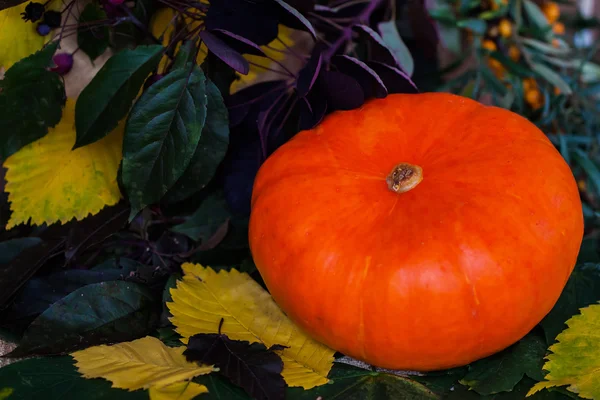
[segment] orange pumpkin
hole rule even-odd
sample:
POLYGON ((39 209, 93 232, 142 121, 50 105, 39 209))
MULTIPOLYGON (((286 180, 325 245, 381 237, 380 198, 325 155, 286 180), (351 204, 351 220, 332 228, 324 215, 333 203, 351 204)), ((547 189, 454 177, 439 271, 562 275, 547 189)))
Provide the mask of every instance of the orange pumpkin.
POLYGON ((464 365, 504 349, 519 340, 549 312, 557 300, 575 264, 583 234, 582 206, 572 171, 545 135, 534 125, 517 114, 451 94, 431 93, 414 95, 398 94, 370 101, 357 110, 335 112, 313 129, 301 132, 271 155, 259 170, 253 190, 249 237, 253 258, 274 299, 293 321, 316 339, 345 354, 379 367, 427 371, 464 365))

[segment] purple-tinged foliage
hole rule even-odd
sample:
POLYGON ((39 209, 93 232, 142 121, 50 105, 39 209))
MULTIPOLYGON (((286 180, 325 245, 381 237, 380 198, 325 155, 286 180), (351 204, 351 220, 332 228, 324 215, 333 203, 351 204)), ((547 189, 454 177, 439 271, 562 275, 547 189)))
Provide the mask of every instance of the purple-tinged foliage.
POLYGON ((209 50, 223 61, 234 70, 244 75, 248 74, 250 66, 247 60, 238 52, 231 47, 224 41, 212 33, 206 30, 205 30, 200 33, 201 38, 209 50))

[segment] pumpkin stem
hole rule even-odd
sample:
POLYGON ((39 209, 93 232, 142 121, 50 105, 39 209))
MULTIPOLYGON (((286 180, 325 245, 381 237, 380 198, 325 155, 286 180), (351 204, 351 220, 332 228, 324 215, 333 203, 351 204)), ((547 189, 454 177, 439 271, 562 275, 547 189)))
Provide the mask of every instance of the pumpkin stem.
POLYGON ((386 182, 390 190, 397 193, 403 193, 415 188, 423 179, 422 167, 406 163, 402 163, 395 166, 387 177, 386 182))

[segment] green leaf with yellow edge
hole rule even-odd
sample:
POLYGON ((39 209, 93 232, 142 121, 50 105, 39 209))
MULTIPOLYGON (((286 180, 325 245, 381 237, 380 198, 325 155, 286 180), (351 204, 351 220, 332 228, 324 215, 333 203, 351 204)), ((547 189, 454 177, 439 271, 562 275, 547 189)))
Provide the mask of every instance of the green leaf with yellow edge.
MULTIPOLYGON (((21 16, 29 2, 29 0, 19 5, 5 9, 0 12, 0 43, 2 43, 2 50, 0 50, 0 68, 2 67, 6 70, 20 60, 36 52, 42 48, 44 44, 48 43, 54 35, 51 33, 45 36, 39 35, 36 30, 36 24, 31 22, 24 21, 21 16)), ((52 0, 46 7, 47 10, 60 10, 62 3, 57 0, 52 0)))
POLYGON ((74 218, 78 220, 97 213, 106 206, 114 205, 122 198, 117 182, 117 174, 121 158, 123 134, 123 124, 119 125, 112 133, 93 144, 72 150, 76 136, 74 124, 75 100, 67 99, 61 120, 54 128, 50 128, 46 136, 24 147, 5 161, 3 166, 7 168, 5 191, 9 193, 8 199, 12 213, 6 228, 8 229, 31 220, 31 224, 51 224, 59 221, 64 223, 74 218))
POLYGON ((150 400, 190 400, 201 394, 208 393, 207 387, 191 381, 181 381, 183 382, 178 382, 162 387, 151 387, 149 390, 149 396, 150 400))
POLYGON ((4 400, 10 397, 14 390, 13 388, 2 388, 4 389, 0 389, 0 400, 4 400))
MULTIPOLYGON (((87 379, 101 378, 111 381, 114 387, 132 391, 140 389, 162 389, 154 393, 162 399, 171 398, 176 399, 177 394, 188 390, 179 386, 171 386, 174 384, 187 381, 197 376, 211 373, 216 370, 213 366, 201 365, 187 361, 183 355, 184 347, 168 347, 157 338, 149 336, 129 342, 118 343, 113 345, 103 345, 91 347, 71 354, 76 361, 76 368, 87 379), (168 393, 172 393, 174 397, 165 397, 168 393)), ((191 393, 201 388, 192 387, 191 393)))
POLYGON ((183 278, 171 292, 173 302, 166 303, 172 315, 171 321, 176 327, 176 331, 183 337, 182 342, 187 343, 190 336, 203 333, 218 333, 219 323, 224 318, 221 333, 233 340, 244 340, 253 343, 260 342, 269 348, 274 345, 283 345, 289 348, 277 351, 284 363, 282 375, 289 386, 300 386, 307 389, 328 383, 327 376, 332 367, 334 359, 334 351, 309 337, 294 324, 280 309, 269 294, 247 274, 234 270, 216 272, 212 269, 197 264, 185 263, 182 267, 184 274, 183 278))
POLYGON ((580 314, 574 316, 566 322, 567 328, 556 337, 557 342, 548 348, 552 353, 546 357, 547 361, 542 368, 549 372, 545 377, 546 380, 538 383, 529 391, 528 396, 546 388, 562 386, 567 386, 567 390, 587 399, 600 399, 600 343, 599 339, 600 325, 600 304, 595 304, 581 309, 580 314))

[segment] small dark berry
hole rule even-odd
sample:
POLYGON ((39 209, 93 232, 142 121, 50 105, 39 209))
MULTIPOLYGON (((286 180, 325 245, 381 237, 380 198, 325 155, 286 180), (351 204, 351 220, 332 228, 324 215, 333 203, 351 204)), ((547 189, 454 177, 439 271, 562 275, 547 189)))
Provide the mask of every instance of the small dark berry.
POLYGON ((72 54, 66 53, 61 53, 54 55, 53 60, 55 67, 52 67, 50 70, 59 74, 64 75, 68 73, 72 69, 73 63, 73 58, 72 54))
POLYGON ((43 22, 49 26, 51 28, 56 28, 60 27, 61 23, 62 14, 60 12, 51 10, 44 13, 43 22))
POLYGON ((41 36, 45 36, 47 35, 51 32, 51 28, 47 25, 42 23, 39 23, 36 29, 39 35, 40 34, 41 36))
POLYGON ((21 14, 23 21, 28 21, 35 22, 42 18, 43 14, 44 14, 45 8, 43 4, 39 3, 30 2, 26 7, 24 12, 21 14))
POLYGON ((164 75, 160 74, 154 74, 147 78, 147 79, 144 84, 144 90, 148 89, 151 85, 155 83, 164 77, 164 75))
POLYGON ((107 1, 113 5, 119 5, 125 2, 124 1, 124 0, 109 0, 107 1))

